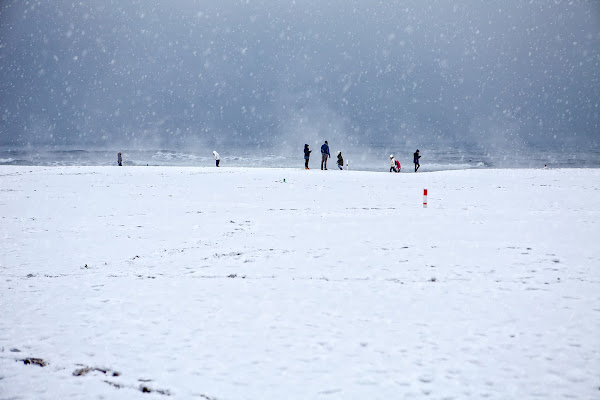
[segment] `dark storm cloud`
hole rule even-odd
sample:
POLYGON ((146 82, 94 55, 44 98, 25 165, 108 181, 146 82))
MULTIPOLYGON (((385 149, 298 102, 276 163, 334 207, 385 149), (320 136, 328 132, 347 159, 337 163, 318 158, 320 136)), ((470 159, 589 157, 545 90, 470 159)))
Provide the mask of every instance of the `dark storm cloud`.
POLYGON ((118 145, 171 148, 206 144, 257 145, 271 146, 320 141, 324 136, 361 144, 392 141, 400 143, 478 143, 491 146, 519 145, 524 143, 597 142, 600 125, 600 3, 592 1, 406 1, 138 1, 74 2, 56 1, 6 1, 0 4, 0 143, 4 145, 53 144, 108 147, 118 145))

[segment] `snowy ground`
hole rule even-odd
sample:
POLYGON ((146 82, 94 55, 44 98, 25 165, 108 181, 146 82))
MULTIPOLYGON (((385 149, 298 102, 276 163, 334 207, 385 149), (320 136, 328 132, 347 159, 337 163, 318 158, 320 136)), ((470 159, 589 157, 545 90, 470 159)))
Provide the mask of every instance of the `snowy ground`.
POLYGON ((397 174, 327 170, 137 167, 2 167, 0 176, 0 399, 189 398, 214 399, 393 399, 397 398, 470 399, 599 399, 600 392, 600 170, 477 170, 397 174), (429 208, 422 209, 422 189, 429 189, 429 208), (44 367, 20 361, 29 358, 44 359, 44 367))

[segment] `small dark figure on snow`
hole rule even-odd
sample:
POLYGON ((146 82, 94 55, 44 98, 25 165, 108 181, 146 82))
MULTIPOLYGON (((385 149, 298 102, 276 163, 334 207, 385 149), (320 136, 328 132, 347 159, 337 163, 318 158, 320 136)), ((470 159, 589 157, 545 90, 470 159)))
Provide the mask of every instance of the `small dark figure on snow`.
POLYGON ((415 165, 415 171, 416 173, 420 166, 420 164, 419 159, 421 158, 418 148, 414 154, 414 159, 413 161, 415 165))
POLYGON ((213 151, 213 155, 215 159, 216 163, 216 167, 219 167, 220 162, 220 158, 219 154, 215 151, 213 151))
POLYGON ((118 152, 118 166, 122 166, 122 153, 120 152, 118 152))
POLYGON ((338 151, 337 156, 337 165, 340 170, 343 170, 344 161, 342 156, 341 151, 338 151))
POLYGON ((308 170, 309 168, 308 163, 309 165, 310 152, 311 154, 312 150, 309 150, 309 146, 310 145, 306 144, 304 146, 304 155, 305 165, 305 169, 308 170))
POLYGON ((321 163, 321 170, 325 169, 326 171, 327 169, 327 159, 330 158, 330 152, 329 148, 328 143, 326 140, 321 147, 322 160, 321 163))

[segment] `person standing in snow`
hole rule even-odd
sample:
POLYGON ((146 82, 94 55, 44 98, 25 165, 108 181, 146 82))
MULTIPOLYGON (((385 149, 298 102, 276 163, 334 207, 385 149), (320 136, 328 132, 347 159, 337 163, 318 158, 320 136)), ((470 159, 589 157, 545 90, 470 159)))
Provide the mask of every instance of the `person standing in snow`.
POLYGON ((413 161, 415 165, 415 171, 416 173, 420 166, 419 158, 420 160, 421 156, 419 155, 419 151, 418 148, 414 154, 414 159, 413 161))
POLYGON ((340 150, 339 152, 338 150, 337 155, 337 165, 340 170, 343 170, 344 161, 340 150))
POLYGON ((325 169, 326 171, 327 169, 327 159, 330 158, 330 152, 329 148, 328 143, 326 140, 321 147, 322 160, 321 163, 321 170, 325 169))
POLYGON ((304 146, 304 155, 305 165, 305 169, 308 170, 309 168, 308 163, 309 165, 310 152, 311 154, 312 150, 309 150, 309 146, 310 145, 306 144, 304 146))
POLYGON ((120 152, 118 152, 118 166, 122 166, 122 153, 120 152))
POLYGON ((390 157, 390 172, 400 172, 398 171, 396 161, 393 154, 391 154, 390 157))
POLYGON ((220 158, 219 154, 215 151, 213 151, 213 155, 215 159, 216 163, 216 167, 219 167, 220 162, 220 158))

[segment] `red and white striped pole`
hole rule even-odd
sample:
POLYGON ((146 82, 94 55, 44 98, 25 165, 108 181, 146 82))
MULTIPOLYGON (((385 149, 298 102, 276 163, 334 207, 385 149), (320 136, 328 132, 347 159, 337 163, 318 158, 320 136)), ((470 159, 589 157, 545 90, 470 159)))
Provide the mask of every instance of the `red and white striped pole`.
POLYGON ((427 208, 427 189, 424 189, 423 200, 423 208, 427 208))

